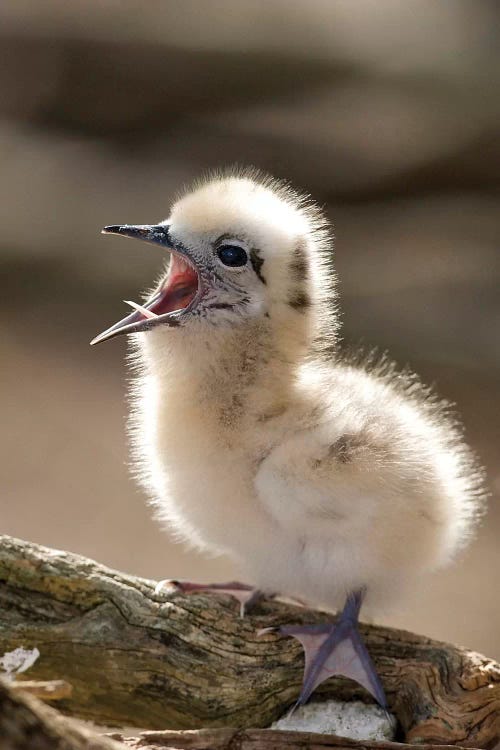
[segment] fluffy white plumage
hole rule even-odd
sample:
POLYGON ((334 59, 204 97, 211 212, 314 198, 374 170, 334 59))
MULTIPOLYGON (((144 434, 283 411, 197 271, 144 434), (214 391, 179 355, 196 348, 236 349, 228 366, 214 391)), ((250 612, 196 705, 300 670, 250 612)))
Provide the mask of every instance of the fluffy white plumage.
POLYGON ((366 587, 368 605, 387 604, 427 573, 447 563, 470 538, 483 504, 482 474, 445 405, 437 400, 411 375, 399 372, 389 362, 342 358, 336 349, 337 317, 331 234, 318 208, 286 186, 252 171, 214 175, 177 200, 166 222, 172 239, 187 248, 210 282, 198 305, 175 327, 160 325, 134 336, 140 369, 134 388, 134 446, 141 477, 153 497, 159 514, 180 538, 207 551, 228 554, 238 563, 247 580, 265 591, 283 593, 332 608, 341 606, 348 592, 366 587), (252 259, 244 268, 223 268, 214 259, 214 248, 222 237, 244 248, 252 259))

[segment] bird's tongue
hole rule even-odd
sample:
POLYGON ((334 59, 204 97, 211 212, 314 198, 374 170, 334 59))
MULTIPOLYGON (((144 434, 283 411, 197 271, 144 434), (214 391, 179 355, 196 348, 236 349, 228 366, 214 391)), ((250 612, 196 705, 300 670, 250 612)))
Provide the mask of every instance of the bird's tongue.
POLYGON ((178 310, 186 308, 193 300, 198 290, 198 275, 194 268, 177 255, 172 254, 170 267, 167 279, 163 287, 157 300, 148 308, 150 312, 157 315, 161 315, 178 310))

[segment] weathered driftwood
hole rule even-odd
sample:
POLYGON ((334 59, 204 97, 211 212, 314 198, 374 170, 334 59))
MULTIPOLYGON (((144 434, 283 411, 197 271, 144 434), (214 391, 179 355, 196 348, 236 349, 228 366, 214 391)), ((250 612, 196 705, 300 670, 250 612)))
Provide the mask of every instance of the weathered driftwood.
MULTIPOLYGON (((258 629, 286 622, 319 622, 326 615, 266 600, 248 617, 240 619, 236 602, 229 597, 208 595, 155 595, 153 582, 115 572, 85 558, 0 536, 0 653, 19 646, 39 648, 41 655, 28 676, 35 679, 66 678, 73 686, 72 697, 57 704, 64 711, 108 725, 133 725, 155 729, 227 726, 250 727, 266 726, 291 704, 299 693, 303 661, 301 647, 293 640, 271 634, 258 638, 258 629)), ((373 656, 387 694, 391 711, 398 717, 406 741, 489 747, 500 737, 500 666, 483 656, 399 630, 362 625, 362 633, 373 656)), ((362 689, 345 679, 331 679, 317 693, 342 699, 366 697, 362 689)))
POLYGON ((41 680, 37 681, 31 680, 24 680, 21 682, 12 682, 11 686, 13 690, 21 690, 44 701, 50 702, 70 698, 72 693, 72 686, 67 682, 63 680, 41 680))
MULTIPOLYGON (((124 738, 119 732, 104 736, 95 730, 61 714, 57 711, 44 705, 38 700, 17 690, 0 679, 0 750, 126 750, 132 748, 148 750, 329 750, 409 750, 413 746, 389 742, 359 742, 330 735, 296 732, 281 732, 268 730, 209 729, 194 731, 145 732, 136 737, 124 738)), ((446 750, 447 746, 423 744, 420 750, 446 750)))
MULTIPOLYGON (((331 749, 340 750, 414 750, 414 745, 392 742, 362 742, 332 735, 328 735, 309 732, 280 731, 261 729, 245 730, 216 728, 193 731, 144 732, 139 737, 123 739, 119 734, 114 734, 114 738, 120 738, 127 748, 138 750, 164 750, 168 748, 179 750, 327 750, 331 749)), ((451 750, 451 746, 427 744, 420 744, 419 750, 451 750)), ((457 750, 457 746, 453 746, 453 750, 457 750)))
POLYGON ((94 731, 61 714, 32 696, 14 688, 0 679, 0 750, 124 750, 124 745, 106 737, 101 737, 94 731))

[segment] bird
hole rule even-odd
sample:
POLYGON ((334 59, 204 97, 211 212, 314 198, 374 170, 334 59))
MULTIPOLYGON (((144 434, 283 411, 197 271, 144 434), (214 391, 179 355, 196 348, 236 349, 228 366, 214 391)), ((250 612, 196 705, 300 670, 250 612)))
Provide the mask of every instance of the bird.
POLYGON ((245 606, 260 593, 285 595, 339 613, 335 621, 317 625, 282 625, 278 633, 298 639, 305 651, 305 669, 297 705, 303 705, 322 681, 338 673, 359 682, 385 710, 388 698, 358 628, 361 605, 383 610, 413 591, 423 577, 453 561, 473 536, 485 507, 484 473, 452 409, 409 371, 399 369, 386 355, 346 354, 339 340, 339 311, 332 228, 310 196, 253 168, 232 168, 208 174, 178 196, 167 219, 155 225, 108 225, 102 232, 144 240, 164 250, 168 262, 143 303, 128 302, 134 311, 91 341, 92 345, 122 334, 131 334, 135 379, 132 395, 132 440, 135 465, 160 519, 177 538, 204 552, 229 555, 251 583, 177 584, 185 593, 201 590, 233 594, 245 606))

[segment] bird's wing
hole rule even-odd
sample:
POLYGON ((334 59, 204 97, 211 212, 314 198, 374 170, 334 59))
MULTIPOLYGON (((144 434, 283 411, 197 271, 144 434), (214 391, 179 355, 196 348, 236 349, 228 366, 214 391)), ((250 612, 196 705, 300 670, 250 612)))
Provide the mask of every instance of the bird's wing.
POLYGON ((273 449, 261 463, 255 477, 255 487, 260 500, 273 517, 286 527, 301 530, 322 533, 330 522, 346 521, 355 516, 361 501, 366 515, 377 494, 377 477, 372 465, 367 473, 369 446, 362 446, 360 438, 353 434, 337 436, 319 426, 310 430, 293 433, 273 449))
MULTIPOLYGON (((423 470, 432 464, 404 458, 407 454, 399 449, 397 436, 385 445, 366 428, 357 430, 351 419, 350 429, 339 434, 333 422, 293 433, 273 448, 261 462, 254 479, 257 499, 285 533, 279 539, 282 549, 289 549, 292 556, 283 561, 283 568, 292 566, 295 580, 287 580, 288 570, 280 569, 279 573, 295 594, 308 598, 310 589, 307 581, 321 581, 318 596, 323 601, 338 601, 337 594, 354 586, 367 587, 372 604, 377 597, 394 598, 401 587, 412 586, 416 576, 437 566, 447 559, 450 527, 453 531, 453 507, 432 470, 423 470)), ((274 564, 280 559, 276 554, 274 564)))

